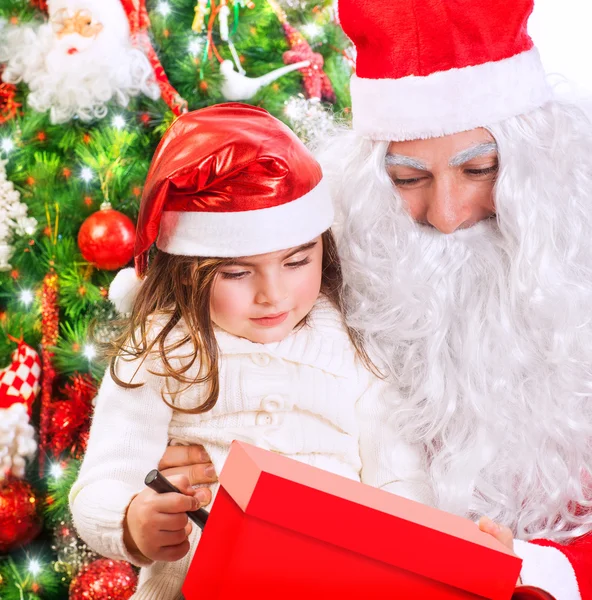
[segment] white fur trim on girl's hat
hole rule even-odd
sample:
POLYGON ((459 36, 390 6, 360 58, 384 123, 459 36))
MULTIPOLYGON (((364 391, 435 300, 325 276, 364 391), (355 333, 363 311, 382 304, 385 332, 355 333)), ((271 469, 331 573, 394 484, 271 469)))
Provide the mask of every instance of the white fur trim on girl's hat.
POLYGON ((131 313, 135 300, 144 280, 138 277, 134 268, 126 268, 119 271, 111 284, 108 297, 120 314, 127 314, 131 313))

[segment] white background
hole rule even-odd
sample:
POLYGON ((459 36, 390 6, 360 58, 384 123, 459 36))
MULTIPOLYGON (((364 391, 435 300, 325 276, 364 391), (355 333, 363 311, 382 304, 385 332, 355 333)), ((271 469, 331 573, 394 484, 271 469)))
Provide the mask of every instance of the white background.
POLYGON ((592 93, 592 0, 535 0, 535 9, 529 23, 529 31, 540 52, 547 73, 559 73, 575 83, 580 92, 592 93))

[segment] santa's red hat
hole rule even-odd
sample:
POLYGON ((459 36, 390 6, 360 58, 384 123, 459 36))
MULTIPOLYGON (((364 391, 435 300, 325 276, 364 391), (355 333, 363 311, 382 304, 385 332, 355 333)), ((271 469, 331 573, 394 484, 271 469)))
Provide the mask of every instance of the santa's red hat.
POLYGON ((351 81, 353 128, 366 138, 395 141, 436 137, 490 125, 540 107, 550 99, 550 92, 539 56, 527 31, 527 21, 533 9, 533 0, 392 0, 339 0, 339 21, 357 49, 356 72, 351 81))
MULTIPOLYGON (((148 254, 153 242, 162 251, 175 255, 221 257, 251 256, 294 247, 312 240, 330 227, 333 220, 333 209, 328 186, 323 179, 320 166, 296 135, 285 125, 261 108, 237 103, 228 103, 209 107, 180 116, 166 132, 153 157, 144 188, 136 230, 135 263, 137 277, 142 278, 148 266, 148 254)), ((128 271, 117 277, 110 289, 110 297, 122 312, 128 312, 136 289, 128 271)))

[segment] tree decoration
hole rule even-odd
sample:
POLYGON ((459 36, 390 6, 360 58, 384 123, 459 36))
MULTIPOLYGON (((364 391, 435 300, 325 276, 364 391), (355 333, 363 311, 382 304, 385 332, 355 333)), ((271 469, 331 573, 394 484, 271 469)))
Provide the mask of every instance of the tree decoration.
POLYGON ((14 187, 13 183, 7 179, 5 167, 8 161, 0 160, 0 271, 9 271, 12 267, 9 261, 14 252, 14 248, 11 244, 15 236, 33 235, 37 226, 37 220, 28 216, 28 206, 20 201, 20 194, 14 187))
POLYGON ((92 408, 92 402, 97 392, 96 386, 93 379, 90 375, 76 373, 62 391, 62 395, 68 399, 53 402, 51 406, 51 413, 49 427, 49 449, 56 458, 66 454, 77 459, 81 459, 85 451, 88 438, 92 408))
POLYGON ((16 86, 10 83, 2 82, 2 74, 3 68, 0 64, 0 126, 15 117, 21 104, 15 101, 16 91, 16 86))
POLYGON ((20 478, 24 476, 26 460, 34 455, 37 448, 34 428, 29 422, 31 411, 31 406, 40 388, 39 383, 41 372, 41 364, 39 356, 35 350, 22 341, 18 341, 18 347, 12 355, 12 363, 0 371, 0 480, 9 475, 20 478))
POLYGON ((307 99, 300 95, 290 98, 286 103, 284 112, 288 119, 291 127, 300 138, 305 142, 313 144, 320 140, 325 139, 335 131, 336 125, 332 112, 324 107, 322 103, 317 100, 307 99))
POLYGON ((0 553, 5 553, 29 542, 37 536, 41 529, 41 524, 39 516, 39 498, 31 486, 21 479, 9 477, 0 482, 0 553))
POLYGON ((58 277, 55 272, 50 272, 44 278, 41 295, 42 335, 42 368, 43 376, 42 381, 39 430, 40 446, 39 465, 40 475, 44 474, 45 458, 49 441, 49 426, 51 414, 51 405, 53 398, 53 388, 56 372, 53 363, 53 349, 57 344, 59 332, 58 277))
POLYGON ((104 118, 108 112, 107 104, 111 99, 126 107, 130 98, 141 93, 155 100, 161 95, 151 64, 145 54, 133 45, 130 36, 130 27, 120 0, 101 0, 90 3, 82 0, 64 0, 49 4, 49 20, 41 25, 26 24, 6 28, 0 48, 0 60, 8 59, 3 76, 4 82, 15 84, 22 81, 29 86, 28 105, 40 112, 49 111, 52 123, 63 123, 76 117, 84 121, 104 118))
POLYGON ((280 77, 288 73, 308 66, 311 62, 305 61, 285 66, 277 69, 257 78, 250 78, 240 73, 235 71, 233 63, 229 60, 224 60, 220 66, 220 71, 224 78, 224 82, 221 89, 222 93, 226 99, 231 101, 246 100, 254 97, 261 88, 268 85, 280 77))
POLYGON ((54 530, 54 537, 52 548, 57 555, 57 559, 55 562, 55 570, 59 572, 65 573, 70 579, 80 570, 99 558, 81 539, 77 537, 75 527, 69 518, 66 520, 61 520, 56 523, 54 530))
POLYGON ((187 102, 177 91, 171 84, 158 57, 150 39, 149 32, 151 25, 146 6, 145 0, 121 0, 122 5, 127 15, 129 21, 131 38, 134 44, 142 50, 148 58, 154 72, 155 79, 163 99, 175 115, 178 116, 188 110, 188 106, 187 102))
POLYGON ((286 64, 293 64, 305 61, 309 61, 309 66, 300 69, 304 79, 303 83, 305 94, 307 98, 322 100, 333 103, 337 100, 331 82, 323 70, 324 62, 323 56, 319 53, 313 52, 310 45, 299 31, 289 24, 285 11, 275 0, 267 0, 281 22, 290 47, 283 55, 283 59, 286 64))
POLYGON ((205 23, 205 19, 207 11, 207 0, 198 0, 194 9, 195 13, 194 19, 192 25, 192 30, 196 33, 200 33, 203 31, 205 23))
POLYGON ((126 600, 131 597, 137 584, 137 576, 129 563, 107 559, 99 559, 84 567, 73 579, 70 586, 70 600, 126 600))
POLYGON ((124 266, 132 259, 135 241, 135 225, 129 217, 118 211, 114 210, 109 202, 104 202, 99 211, 89 216, 82 225, 78 234, 78 244, 83 257, 88 261, 100 269, 109 270, 117 270, 124 266))

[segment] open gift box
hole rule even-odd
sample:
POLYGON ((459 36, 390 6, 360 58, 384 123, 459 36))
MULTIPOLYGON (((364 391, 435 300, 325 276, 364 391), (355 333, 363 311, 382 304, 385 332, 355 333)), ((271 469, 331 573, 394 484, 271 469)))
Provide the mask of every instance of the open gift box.
POLYGON ((183 593, 186 600, 254 598, 259 600, 337 598, 341 600, 366 598, 429 599, 473 599, 510 600, 521 569, 521 560, 495 539, 479 530, 473 522, 241 442, 234 442, 219 479, 220 488, 184 584, 183 593))

